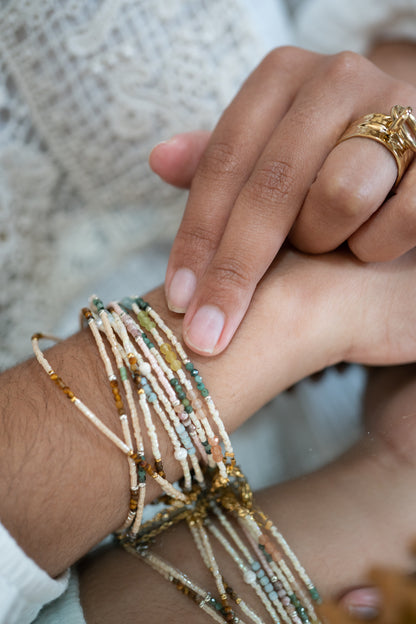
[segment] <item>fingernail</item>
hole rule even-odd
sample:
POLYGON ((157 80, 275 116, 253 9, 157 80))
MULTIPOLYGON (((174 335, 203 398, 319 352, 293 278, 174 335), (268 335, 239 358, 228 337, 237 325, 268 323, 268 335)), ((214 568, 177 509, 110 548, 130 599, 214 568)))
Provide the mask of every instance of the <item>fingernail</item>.
POLYGON ((353 606, 350 606, 348 610, 348 614, 355 616, 360 619, 369 620, 376 618, 379 614, 379 610, 374 607, 363 605, 357 605, 353 606))
POLYGON ((209 354, 213 352, 222 332, 225 321, 225 315, 216 305, 203 305, 195 314, 186 332, 186 338, 188 345, 198 351, 209 354))
POLYGON ((180 268, 175 273, 168 288, 167 301, 169 309, 178 313, 184 313, 186 310, 195 291, 196 285, 196 276, 192 270, 185 268, 180 268))
POLYGON ((378 616, 380 607, 381 597, 379 590, 372 588, 361 588, 359 589, 353 590, 346 595, 341 601, 344 605, 349 613, 362 619, 372 619, 378 616))

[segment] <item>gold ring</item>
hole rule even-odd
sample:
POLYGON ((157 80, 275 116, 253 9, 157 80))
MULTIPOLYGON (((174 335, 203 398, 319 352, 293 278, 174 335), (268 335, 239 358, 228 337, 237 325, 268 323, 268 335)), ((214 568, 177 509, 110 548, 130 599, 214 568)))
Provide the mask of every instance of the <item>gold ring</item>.
POLYGON ((362 137, 374 140, 382 144, 388 149, 395 159, 397 167, 397 175, 394 187, 398 185, 406 170, 413 159, 416 148, 416 119, 412 112, 412 108, 396 105, 391 108, 390 115, 379 113, 367 114, 352 123, 337 141, 337 145, 346 140, 355 137, 362 137))

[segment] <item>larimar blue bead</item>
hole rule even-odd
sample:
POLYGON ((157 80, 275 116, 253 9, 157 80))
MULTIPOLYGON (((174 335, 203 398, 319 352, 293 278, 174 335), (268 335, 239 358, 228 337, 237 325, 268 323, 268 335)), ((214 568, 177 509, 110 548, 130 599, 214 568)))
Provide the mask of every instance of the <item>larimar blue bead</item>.
POLYGON ((149 393, 148 400, 149 402, 154 403, 157 401, 157 395, 153 392, 152 391, 149 393))
POLYGON ((273 592, 273 587, 272 583, 269 582, 269 583, 264 586, 264 590, 269 594, 272 590, 273 592))
POLYGON ((259 562, 255 561, 251 564, 251 568, 252 570, 257 572, 259 570, 261 566, 259 562))
POLYGON ((268 596, 271 601, 274 601, 278 599, 278 595, 276 591, 273 591, 269 593, 268 596))
POLYGON ((180 436, 185 430, 185 428, 183 424, 181 423, 175 426, 176 431, 180 436))

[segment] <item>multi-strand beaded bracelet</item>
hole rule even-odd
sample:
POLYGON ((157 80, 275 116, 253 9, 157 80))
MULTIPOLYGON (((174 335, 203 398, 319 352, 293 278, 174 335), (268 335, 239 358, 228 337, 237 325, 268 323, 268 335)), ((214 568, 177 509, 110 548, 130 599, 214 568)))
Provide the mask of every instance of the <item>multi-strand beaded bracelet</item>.
POLYGON ((86 418, 127 456, 130 479, 130 503, 126 520, 115 536, 127 551, 139 557, 190 598, 214 621, 237 623, 252 622, 259 624, 265 622, 303 624, 320 622, 314 605, 320 602, 319 593, 276 526, 255 506, 251 490, 235 459, 231 442, 220 416, 199 372, 188 357, 179 341, 154 309, 140 297, 129 297, 105 307, 95 295, 90 301, 90 307, 82 309, 82 319, 92 333, 105 369, 120 421, 122 437, 112 431, 74 393, 52 368, 39 346, 39 340, 48 336, 36 333, 32 338, 34 353, 41 366, 79 411, 86 418), (202 589, 184 573, 152 551, 152 546, 160 534, 180 521, 187 524, 202 561, 212 576, 217 593, 202 589), (236 593, 222 574, 217 560, 219 552, 227 554, 234 562, 236 572, 252 590, 249 599, 257 602, 255 608, 236 593), (174 459, 180 464, 182 478, 173 484, 168 480, 163 465, 155 418, 160 421, 172 446, 174 459), (151 519, 143 523, 146 477, 154 479, 162 491, 159 501, 163 507, 151 519), (145 457, 145 447, 151 450, 152 460, 145 457), (146 446, 142 431, 143 423, 147 439, 146 446))

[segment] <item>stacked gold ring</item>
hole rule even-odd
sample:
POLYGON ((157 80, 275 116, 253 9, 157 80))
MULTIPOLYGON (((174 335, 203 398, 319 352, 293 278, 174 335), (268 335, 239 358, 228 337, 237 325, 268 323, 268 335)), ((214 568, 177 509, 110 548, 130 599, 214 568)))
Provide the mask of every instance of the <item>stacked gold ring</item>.
POLYGON ((346 140, 355 137, 360 137, 372 139, 380 143, 386 147, 395 159, 397 167, 397 175, 394 187, 398 185, 406 170, 413 159, 416 148, 416 119, 412 112, 412 108, 396 105, 390 110, 390 115, 386 115, 381 113, 373 113, 365 115, 352 123, 337 141, 337 145, 346 140))

